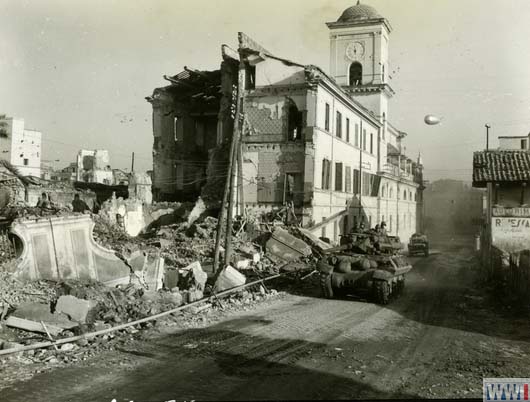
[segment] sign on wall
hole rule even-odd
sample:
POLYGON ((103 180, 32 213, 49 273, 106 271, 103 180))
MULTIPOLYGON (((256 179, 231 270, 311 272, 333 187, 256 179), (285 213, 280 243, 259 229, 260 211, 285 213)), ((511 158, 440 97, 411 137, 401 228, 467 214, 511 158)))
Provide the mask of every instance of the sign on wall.
POLYGON ((519 251, 525 249, 530 249, 530 217, 492 217, 492 243, 503 250, 509 252, 519 251))
POLYGON ((516 208, 502 207, 494 207, 492 210, 492 216, 495 217, 530 217, 530 208, 514 207, 516 208))

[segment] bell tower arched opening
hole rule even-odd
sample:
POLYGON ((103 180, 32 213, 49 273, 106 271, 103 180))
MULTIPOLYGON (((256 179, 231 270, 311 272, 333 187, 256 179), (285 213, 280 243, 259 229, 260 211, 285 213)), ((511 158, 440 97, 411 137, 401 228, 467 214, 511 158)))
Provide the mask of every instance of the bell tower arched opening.
POLYGON ((362 84, 363 68, 361 63, 357 62, 353 62, 350 66, 349 71, 349 85, 352 86, 357 86, 362 84))

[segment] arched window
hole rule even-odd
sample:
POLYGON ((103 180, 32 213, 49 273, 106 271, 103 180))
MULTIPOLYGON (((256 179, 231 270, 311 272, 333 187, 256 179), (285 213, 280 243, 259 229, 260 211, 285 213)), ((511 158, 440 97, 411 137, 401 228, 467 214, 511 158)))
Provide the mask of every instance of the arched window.
POLYGON ((385 67, 383 63, 382 68, 382 83, 386 82, 385 81, 385 67))
POLYGON ((389 191, 389 198, 393 198, 393 187, 391 187, 389 191))
POLYGON ((362 65, 358 62, 354 62, 350 65, 349 72, 349 84, 350 86, 354 86, 361 85, 362 83, 362 74, 363 76, 362 65))
POLYGON ((407 192, 405 189, 403 194, 404 200, 407 200, 407 192))

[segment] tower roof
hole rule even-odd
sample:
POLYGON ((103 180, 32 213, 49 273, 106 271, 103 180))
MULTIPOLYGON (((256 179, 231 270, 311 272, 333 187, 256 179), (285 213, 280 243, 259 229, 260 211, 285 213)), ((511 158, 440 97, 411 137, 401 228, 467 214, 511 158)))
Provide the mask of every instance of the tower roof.
POLYGON ((350 7, 343 11, 337 22, 353 22, 365 20, 378 19, 383 18, 374 8, 368 5, 362 4, 361 5, 359 0, 356 5, 350 7))

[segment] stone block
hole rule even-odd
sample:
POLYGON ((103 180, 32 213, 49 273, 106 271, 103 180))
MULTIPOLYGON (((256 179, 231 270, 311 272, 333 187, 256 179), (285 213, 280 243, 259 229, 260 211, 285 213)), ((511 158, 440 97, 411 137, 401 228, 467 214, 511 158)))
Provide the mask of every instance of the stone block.
POLYGON ((202 269, 200 262, 196 261, 189 265, 182 270, 186 271, 190 271, 193 276, 195 285, 197 289, 202 291, 204 290, 207 279, 207 274, 202 269))
POLYGON ((97 306, 97 302, 90 300, 79 299, 70 295, 62 296, 58 299, 56 307, 56 312, 61 312, 67 315, 71 319, 80 323, 86 323, 90 312, 97 306))
POLYGON ((54 326, 66 329, 71 329, 78 326, 78 323, 70 320, 67 315, 59 312, 51 313, 49 304, 26 302, 19 305, 16 310, 12 314, 12 316, 38 322, 43 321, 46 326, 54 326))
POLYGON ((236 266, 237 269, 247 269, 250 267, 251 261, 250 259, 245 259, 237 261, 236 266))
POLYGON ((227 266, 221 273, 218 278, 214 286, 214 291, 219 292, 239 286, 240 286, 246 283, 246 277, 231 266, 227 266))
POLYGON ((311 248, 303 241, 295 237, 286 231, 280 228, 276 228, 273 233, 271 238, 267 241, 266 246, 268 252, 286 261, 292 261, 302 257, 306 257, 312 254, 311 248))

